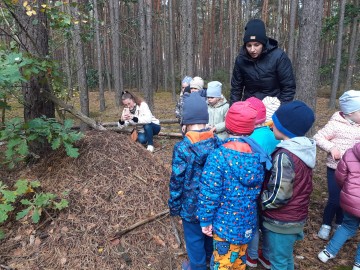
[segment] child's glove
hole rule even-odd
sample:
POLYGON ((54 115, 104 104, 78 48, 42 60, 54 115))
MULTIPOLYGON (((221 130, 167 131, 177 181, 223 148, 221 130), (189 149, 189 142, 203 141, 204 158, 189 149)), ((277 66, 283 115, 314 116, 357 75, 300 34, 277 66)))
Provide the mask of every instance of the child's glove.
POLYGON ((129 121, 122 121, 120 118, 117 124, 119 128, 123 128, 129 125, 129 121))

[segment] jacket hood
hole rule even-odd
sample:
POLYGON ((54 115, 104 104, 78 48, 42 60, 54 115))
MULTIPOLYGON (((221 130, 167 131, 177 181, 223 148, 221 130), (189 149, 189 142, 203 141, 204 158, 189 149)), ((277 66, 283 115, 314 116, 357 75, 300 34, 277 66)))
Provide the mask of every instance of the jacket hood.
POLYGON ((189 137, 190 134, 187 133, 186 137, 190 142, 191 143, 190 147, 189 147, 195 158, 195 162, 201 165, 205 164, 206 159, 210 152, 218 147, 218 139, 211 131, 207 131, 201 132, 194 131, 189 133, 191 133, 191 136, 189 137))
POLYGON ((285 149, 289 151, 300 158, 308 167, 313 168, 315 167, 316 161, 316 144, 315 140, 305 137, 294 137, 294 138, 282 141, 277 146, 285 149))
POLYGON ((353 148, 353 152, 356 158, 360 161, 360 143, 357 143, 353 148))

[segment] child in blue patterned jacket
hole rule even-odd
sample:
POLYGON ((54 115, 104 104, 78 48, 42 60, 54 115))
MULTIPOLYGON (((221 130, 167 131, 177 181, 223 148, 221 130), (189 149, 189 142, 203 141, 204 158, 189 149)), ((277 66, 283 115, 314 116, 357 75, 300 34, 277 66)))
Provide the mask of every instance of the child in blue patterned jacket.
POLYGON ((223 145, 209 154, 200 182, 200 192, 198 200, 198 216, 203 233, 209 236, 213 236, 214 248, 211 264, 211 269, 229 269, 246 270, 246 258, 245 254, 248 242, 253 238, 257 225, 257 201, 264 178, 265 168, 270 169, 271 165, 270 158, 255 141, 247 137, 254 130, 257 111, 248 101, 234 103, 230 108, 225 119, 225 124, 229 137, 223 141, 223 145))
POLYGON ((196 217, 197 203, 199 191, 199 182, 206 159, 209 153, 213 150, 218 147, 220 141, 206 125, 209 120, 206 100, 197 92, 184 96, 183 114, 182 123, 185 127, 185 135, 183 139, 174 146, 172 164, 172 170, 169 187, 170 191, 169 207, 171 216, 180 216, 182 220, 187 253, 189 261, 183 263, 182 270, 207 270, 207 261, 209 262, 213 251, 212 244, 212 238, 203 234, 199 222, 196 217))

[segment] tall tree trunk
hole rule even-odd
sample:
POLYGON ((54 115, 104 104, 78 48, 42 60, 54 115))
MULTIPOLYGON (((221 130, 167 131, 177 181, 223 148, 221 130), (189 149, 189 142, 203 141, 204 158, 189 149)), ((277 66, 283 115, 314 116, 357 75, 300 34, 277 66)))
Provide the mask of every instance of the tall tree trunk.
POLYGON ((297 62, 296 66, 297 74, 296 86, 298 90, 296 94, 297 98, 306 102, 315 112, 316 106, 316 101, 318 82, 319 66, 320 40, 322 22, 323 0, 317 1, 304 1, 303 3, 300 25, 300 31, 297 62))
POLYGON ((112 49, 112 59, 113 73, 112 71, 113 76, 115 92, 115 104, 118 108, 120 105, 120 92, 122 91, 120 83, 120 78, 121 74, 120 71, 121 67, 120 56, 120 35, 119 30, 120 32, 119 25, 119 1, 115 0, 109 0, 109 7, 111 27, 112 49))
MULTIPOLYGON (((360 40, 360 27, 359 18, 360 18, 359 14, 353 19, 352 24, 352 30, 350 42, 349 54, 349 58, 346 75, 345 90, 349 90, 352 86, 353 72, 356 65, 356 61, 357 57, 356 56, 356 52, 358 51, 360 40)), ((359 0, 355 0, 355 6, 359 8, 359 0)))
POLYGON ((282 1, 280 0, 278 0, 278 4, 276 24, 275 39, 279 41, 280 41, 280 29, 281 13, 281 9, 285 8, 282 5, 282 1))
POLYGON ((100 36, 99 19, 98 11, 97 0, 94 0, 94 6, 95 26, 96 43, 97 57, 98 73, 99 87, 99 108, 102 113, 105 109, 105 104, 104 87, 103 74, 102 61, 101 52, 102 52, 100 40, 100 36))
POLYGON ((186 40, 185 38, 186 46, 186 74, 193 74, 194 72, 194 50, 193 37, 194 37, 193 30, 194 32, 193 23, 193 3, 195 2, 196 5, 196 1, 191 0, 187 0, 187 4, 186 5, 187 11, 185 15, 186 27, 186 40))
POLYGON ((170 65, 171 81, 171 85, 172 95, 173 101, 176 101, 176 97, 175 78, 174 59, 174 44, 173 39, 174 35, 173 20, 173 11, 172 6, 173 0, 168 0, 169 18, 169 39, 170 53, 169 58, 170 56, 170 65))
POLYGON ((332 83, 331 94, 329 104, 329 108, 335 108, 336 102, 336 96, 339 86, 339 77, 341 64, 342 48, 343 33, 344 19, 346 0, 341 0, 340 5, 341 3, 340 10, 340 16, 337 36, 336 55, 336 60, 332 83))
MULTIPOLYGON (((89 103, 88 88, 86 74, 86 67, 84 51, 84 46, 81 37, 81 19, 78 10, 77 5, 73 7, 72 14, 76 21, 78 22, 74 24, 74 36, 73 41, 75 49, 77 68, 77 74, 78 86, 80 94, 80 103, 81 113, 89 117, 89 103)), ((83 131, 88 130, 88 125, 82 121, 79 128, 83 131)), ((74 0, 74 3, 78 3, 77 0, 74 0)))
POLYGON ((153 94, 154 96, 154 88, 152 72, 153 61, 152 30, 152 0, 145 0, 145 13, 146 27, 145 31, 146 35, 146 53, 147 57, 144 59, 147 59, 146 64, 147 62, 147 76, 148 76, 147 80, 148 84, 146 85, 145 94, 145 99, 152 110, 154 106, 153 94))
POLYGON ((290 0, 290 24, 289 28, 288 45, 288 50, 287 52, 288 56, 293 63, 294 61, 294 54, 295 36, 295 22, 296 18, 297 6, 298 1, 296 0, 290 0))

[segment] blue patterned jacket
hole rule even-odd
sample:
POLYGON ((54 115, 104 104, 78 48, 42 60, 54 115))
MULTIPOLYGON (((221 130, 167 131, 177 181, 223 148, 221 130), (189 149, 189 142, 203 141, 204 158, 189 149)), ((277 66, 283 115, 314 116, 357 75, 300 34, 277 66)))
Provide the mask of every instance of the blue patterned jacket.
POLYGON ((260 161, 260 156, 264 153, 256 152, 261 150, 254 150, 258 147, 251 147, 241 138, 229 138, 224 141, 224 144, 210 154, 205 164, 202 177, 200 181, 200 192, 198 202, 198 209, 197 214, 202 227, 213 224, 213 232, 223 239, 231 243, 240 245, 248 243, 253 237, 256 229, 257 219, 257 200, 264 180, 265 164, 260 161))
POLYGON ((199 182, 206 159, 209 153, 220 145, 220 141, 217 136, 214 136, 213 132, 207 130, 205 131, 190 131, 186 133, 185 138, 174 146, 172 161, 172 170, 169 187, 170 191, 170 197, 168 203, 170 210, 170 215, 175 216, 179 216, 189 222, 199 223, 196 216, 198 193, 199 195, 199 182))

